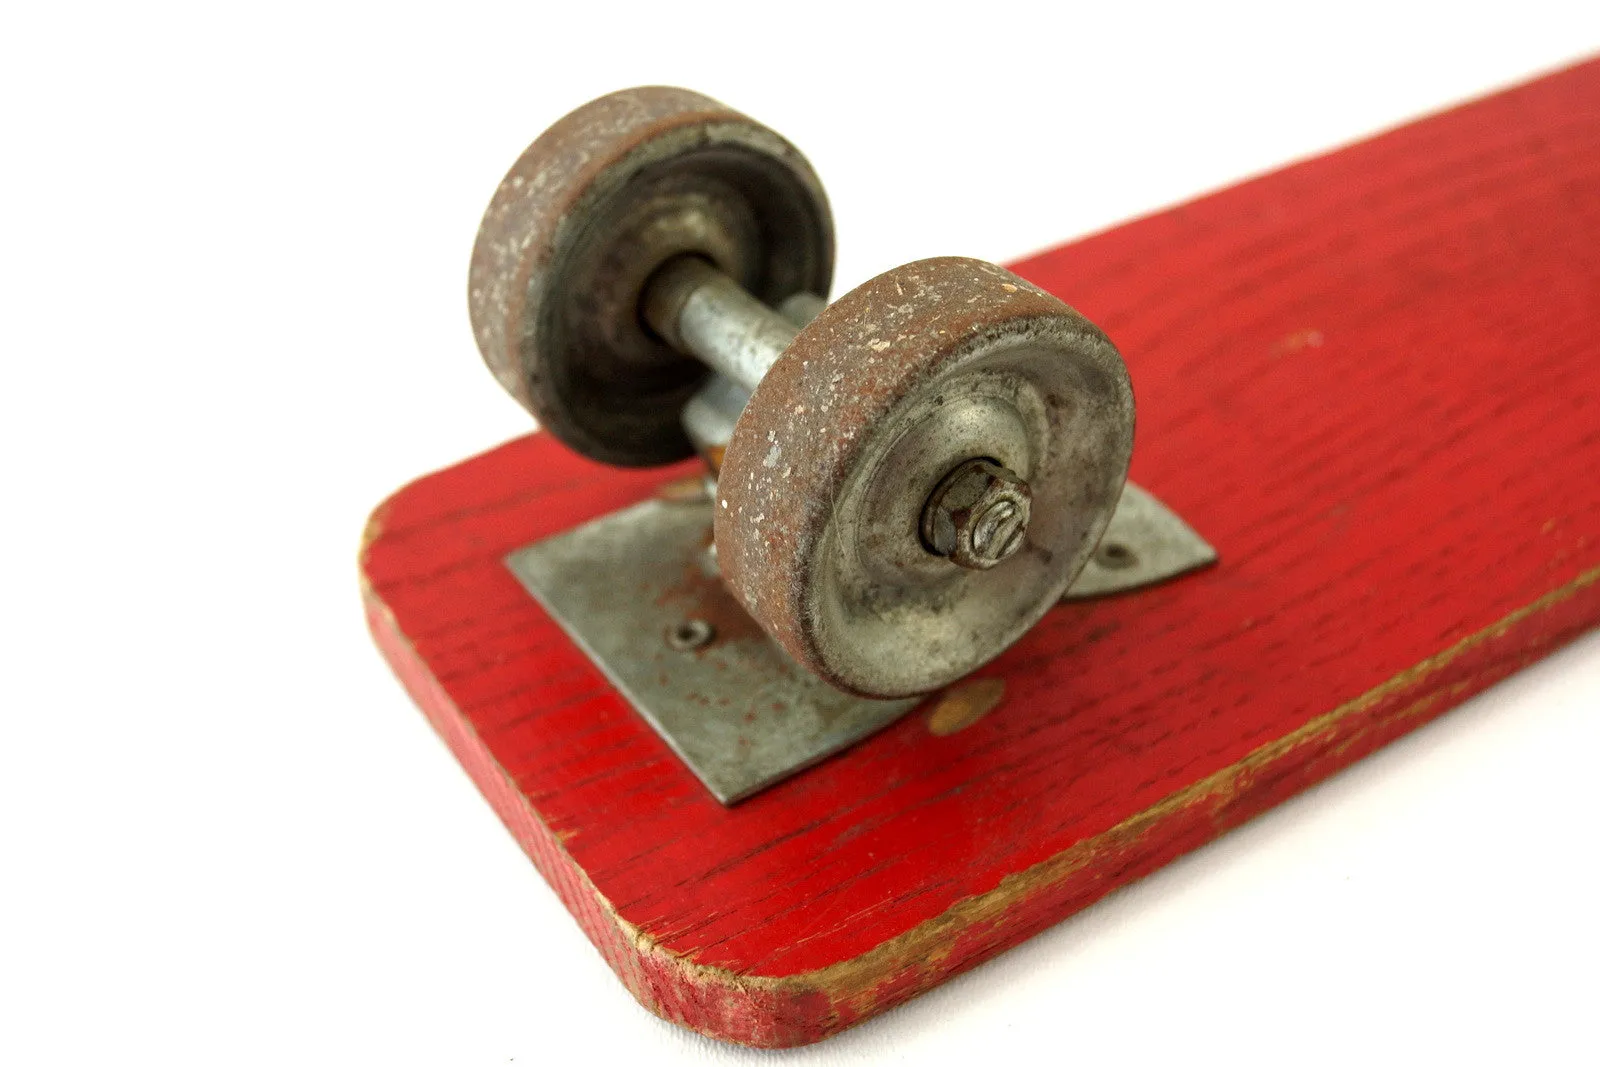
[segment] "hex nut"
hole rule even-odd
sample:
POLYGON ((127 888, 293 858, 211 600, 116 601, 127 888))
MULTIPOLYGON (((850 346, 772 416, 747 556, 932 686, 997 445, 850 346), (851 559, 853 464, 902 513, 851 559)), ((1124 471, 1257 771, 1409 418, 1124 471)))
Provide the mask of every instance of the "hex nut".
POLYGON ((924 506, 921 535, 928 550, 970 570, 988 570, 1013 555, 1022 546, 1031 512, 1032 491, 1026 482, 1012 471, 985 457, 963 462, 941 481, 924 506))

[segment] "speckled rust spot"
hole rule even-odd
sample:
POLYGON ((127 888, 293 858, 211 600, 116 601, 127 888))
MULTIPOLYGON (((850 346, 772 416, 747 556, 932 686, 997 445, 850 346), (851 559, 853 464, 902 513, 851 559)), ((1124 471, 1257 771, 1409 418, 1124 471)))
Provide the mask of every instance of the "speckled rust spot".
MULTIPOLYGON (((719 578, 698 563, 691 563, 681 570, 679 580, 662 592, 656 601, 663 606, 669 606, 684 619, 701 619, 712 626, 715 642, 723 644, 738 641, 767 641, 763 631, 728 591, 719 578)), ((711 533, 708 528, 705 539, 706 548, 710 546, 711 533)))
POLYGON ((983 678, 962 682, 948 689, 933 707, 927 719, 928 730, 936 736, 947 736, 970 726, 999 705, 1005 693, 1005 681, 1000 678, 983 678))

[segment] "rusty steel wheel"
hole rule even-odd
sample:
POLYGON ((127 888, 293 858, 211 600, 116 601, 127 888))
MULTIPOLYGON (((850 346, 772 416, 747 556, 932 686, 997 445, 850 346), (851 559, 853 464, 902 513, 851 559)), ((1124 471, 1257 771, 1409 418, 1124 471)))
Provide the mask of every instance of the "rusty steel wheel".
POLYGON ((893 269, 842 297, 803 330, 765 376, 737 423, 721 472, 714 528, 724 580, 772 637, 801 663, 840 688, 874 697, 908 696, 936 689, 982 665, 1008 647, 1057 602, 1093 552, 1118 501, 1132 448, 1134 408, 1129 376, 1118 352, 1098 328, 1057 299, 993 264, 941 257, 893 269), (931 498, 951 474, 977 458, 1016 474, 1031 493, 1031 513, 1019 548, 988 570, 958 565, 929 547, 923 532, 931 498))
POLYGON ((472 323, 482 355, 502 385, 565 443, 590 457, 618 465, 641 466, 671 462, 693 452, 680 424, 680 411, 707 373, 700 363, 673 350, 640 322, 639 302, 646 279, 667 260, 689 253, 710 260, 769 306, 800 292, 827 294, 833 265, 833 223, 820 183, 804 156, 771 130, 699 94, 676 88, 650 87, 619 91, 585 105, 560 120, 533 143, 505 176, 486 211, 474 248, 468 286, 472 323))

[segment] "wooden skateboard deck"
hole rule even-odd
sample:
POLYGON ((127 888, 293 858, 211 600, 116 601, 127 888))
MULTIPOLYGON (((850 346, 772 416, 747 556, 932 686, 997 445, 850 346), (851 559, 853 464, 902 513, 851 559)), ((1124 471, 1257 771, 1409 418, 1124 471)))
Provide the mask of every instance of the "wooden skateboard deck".
POLYGON ((623 472, 578 458, 546 435, 532 434, 404 488, 375 512, 361 557, 370 628, 395 670, 505 823, 630 990, 650 1011, 718 1038, 766 1047, 810 1043, 875 1014, 1013 945, 1409 731, 1600 622, 1600 62, 1591 62, 1012 265, 1101 324, 1127 356, 1138 398, 1139 432, 1132 477, 1170 504, 1220 550, 1216 568, 1139 593, 1059 607, 952 701, 935 698, 877 736, 730 809, 717 802, 522 588, 502 561, 511 550, 644 498, 691 468, 623 472))

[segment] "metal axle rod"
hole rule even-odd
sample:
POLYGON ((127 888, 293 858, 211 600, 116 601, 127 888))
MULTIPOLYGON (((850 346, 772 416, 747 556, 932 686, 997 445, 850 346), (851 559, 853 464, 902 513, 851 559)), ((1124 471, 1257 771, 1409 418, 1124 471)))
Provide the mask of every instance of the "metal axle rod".
POLYGON ((751 392, 799 332, 799 324, 758 300, 733 279, 707 261, 695 256, 680 256, 656 272, 647 284, 641 307, 646 322, 673 347, 695 357, 751 392))

